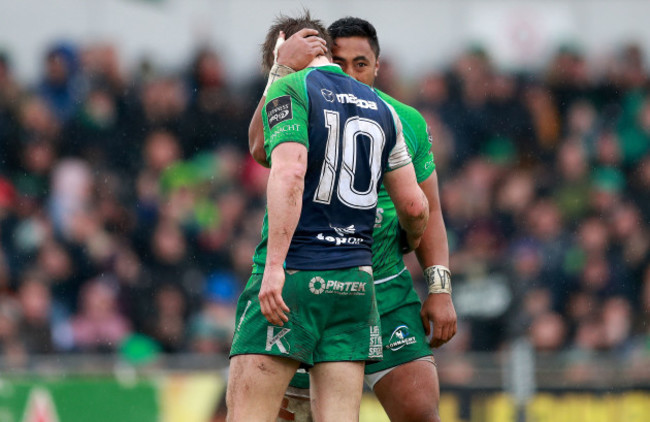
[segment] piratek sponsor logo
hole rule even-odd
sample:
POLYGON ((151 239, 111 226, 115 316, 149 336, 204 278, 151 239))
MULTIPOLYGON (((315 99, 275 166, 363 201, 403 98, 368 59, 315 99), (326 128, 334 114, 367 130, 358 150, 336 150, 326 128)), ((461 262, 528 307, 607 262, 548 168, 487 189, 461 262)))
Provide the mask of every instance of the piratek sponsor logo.
POLYGON ((367 282, 345 282, 334 280, 325 280, 321 277, 317 276, 311 279, 309 283, 309 288, 311 293, 317 295, 323 294, 352 295, 365 295, 367 282))

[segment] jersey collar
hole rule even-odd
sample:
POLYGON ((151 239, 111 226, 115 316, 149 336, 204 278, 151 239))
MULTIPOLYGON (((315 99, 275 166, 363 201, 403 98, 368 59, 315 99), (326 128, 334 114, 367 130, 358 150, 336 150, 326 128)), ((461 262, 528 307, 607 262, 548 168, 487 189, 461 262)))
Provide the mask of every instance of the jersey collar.
POLYGON ((336 73, 345 74, 340 66, 340 65, 333 63, 327 63, 327 64, 312 66, 314 68, 318 68, 318 69, 330 71, 336 73))

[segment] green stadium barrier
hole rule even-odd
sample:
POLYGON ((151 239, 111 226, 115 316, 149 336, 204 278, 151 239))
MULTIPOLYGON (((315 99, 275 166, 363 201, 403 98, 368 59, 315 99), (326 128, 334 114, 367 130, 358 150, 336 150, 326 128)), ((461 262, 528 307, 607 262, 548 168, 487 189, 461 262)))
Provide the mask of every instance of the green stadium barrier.
MULTIPOLYGON (((223 397, 225 393, 225 379, 217 373, 184 372, 126 380, 110 376, 43 378, 0 377, 0 422, 212 422, 220 419, 213 417, 220 409, 223 415, 223 397)), ((646 390, 594 391, 575 391, 554 389, 536 393, 523 409, 524 420, 528 422, 650 422, 650 392, 646 390)), ((440 417, 445 422, 519 422, 519 410, 511 396, 500 391, 468 388, 446 388, 443 384, 440 402, 440 417)), ((361 407, 360 422, 389 422, 381 406, 372 393, 364 393, 361 407)))
POLYGON ((152 381, 139 381, 127 384, 117 382, 114 378, 66 378, 55 379, 28 379, 0 378, 0 422, 7 422, 160 422, 159 415, 158 388, 152 381))

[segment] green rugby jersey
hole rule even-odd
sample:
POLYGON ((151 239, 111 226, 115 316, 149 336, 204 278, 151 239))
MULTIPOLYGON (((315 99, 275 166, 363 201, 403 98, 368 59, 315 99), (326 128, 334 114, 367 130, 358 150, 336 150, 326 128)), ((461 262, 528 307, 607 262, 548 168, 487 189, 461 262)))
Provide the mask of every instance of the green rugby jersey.
MULTIPOLYGON (((373 267, 378 305, 381 314, 387 312, 405 304, 414 302, 419 300, 414 290, 411 282, 407 284, 403 282, 403 278, 397 276, 401 271, 406 271, 399 243, 398 217, 394 205, 382 184, 380 190, 373 235, 374 241, 372 250, 373 254, 373 267)), ((400 118, 406 143, 411 155, 417 178, 419 183, 427 179, 435 169, 434 157, 431 151, 431 141, 428 131, 426 121, 416 109, 398 101, 379 90, 375 90, 381 98, 393 107, 400 118)))

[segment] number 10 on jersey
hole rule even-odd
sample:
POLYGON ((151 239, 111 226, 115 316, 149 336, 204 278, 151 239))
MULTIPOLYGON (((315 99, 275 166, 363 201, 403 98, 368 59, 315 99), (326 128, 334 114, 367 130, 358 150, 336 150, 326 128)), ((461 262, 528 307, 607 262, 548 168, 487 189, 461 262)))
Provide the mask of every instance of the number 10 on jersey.
POLYGON ((325 154, 320 178, 313 200, 318 203, 330 204, 332 197, 338 173, 337 195, 340 201, 351 208, 360 209, 371 209, 377 205, 377 185, 382 172, 381 159, 386 140, 385 134, 382 128, 376 121, 366 118, 355 116, 348 118, 344 124, 342 134, 342 142, 339 142, 340 130, 340 115, 338 111, 325 110, 325 122, 328 132, 325 154), (358 138, 361 134, 370 140, 370 147, 369 162, 367 166, 357 164, 358 152, 358 138), (370 181, 367 191, 358 191, 355 187, 355 175, 357 171, 370 171, 370 181), (339 154, 342 154, 341 163, 341 168, 339 168, 339 154))

